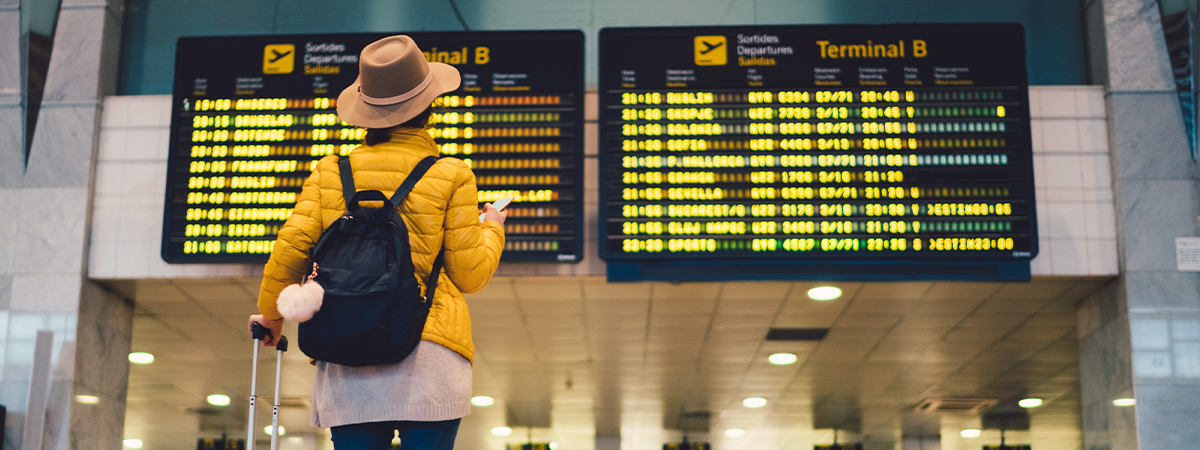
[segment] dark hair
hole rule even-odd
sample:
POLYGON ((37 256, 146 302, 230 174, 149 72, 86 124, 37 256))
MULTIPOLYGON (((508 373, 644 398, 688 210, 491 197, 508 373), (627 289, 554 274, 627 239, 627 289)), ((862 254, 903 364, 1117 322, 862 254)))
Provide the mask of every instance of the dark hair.
POLYGON ((399 128, 425 128, 428 126, 430 117, 434 111, 434 107, 430 106, 413 118, 399 125, 393 127, 377 129, 368 129, 364 138, 364 144, 368 146, 374 146, 386 142, 390 140, 392 131, 399 128))

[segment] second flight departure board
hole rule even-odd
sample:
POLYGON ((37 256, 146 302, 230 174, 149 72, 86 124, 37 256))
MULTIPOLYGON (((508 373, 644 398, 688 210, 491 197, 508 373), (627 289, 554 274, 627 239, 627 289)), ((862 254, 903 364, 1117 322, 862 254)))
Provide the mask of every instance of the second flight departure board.
MULTIPOLYGON (((391 34, 373 34, 183 38, 177 45, 173 114, 162 257, 169 263, 266 262, 279 229, 291 212, 302 185, 319 159, 332 154, 346 155, 361 143, 366 130, 341 122, 336 113, 337 96, 358 77, 358 55, 367 44, 391 34)), ((576 31, 532 31, 524 32, 408 33, 431 60, 456 66, 463 78, 460 88, 437 99, 429 131, 440 146, 443 156, 463 159, 475 171, 479 204, 515 196, 506 223, 505 261, 575 262, 581 258, 583 227, 583 33, 576 31)))
POLYGON ((732 261, 955 261, 984 259, 1025 262, 1037 253, 1033 176, 1023 29, 1015 24, 924 25, 774 26, 603 29, 600 34, 601 160, 601 256, 611 262, 732 261))

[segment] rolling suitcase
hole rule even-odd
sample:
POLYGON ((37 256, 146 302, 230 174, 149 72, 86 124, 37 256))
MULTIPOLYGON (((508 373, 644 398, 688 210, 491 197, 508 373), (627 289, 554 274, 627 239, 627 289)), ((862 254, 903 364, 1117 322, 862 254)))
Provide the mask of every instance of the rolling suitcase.
MULTIPOLYGON (((252 327, 252 335, 254 343, 251 384, 249 402, 248 432, 246 450, 254 450, 255 444, 255 410, 257 398, 256 391, 256 386, 259 354, 260 340, 270 335, 270 331, 256 322, 252 327)), ((271 430, 271 450, 276 450, 279 433, 278 422, 280 391, 281 366, 283 353, 287 351, 288 342, 286 337, 281 335, 276 346, 277 352, 274 401, 271 430)))

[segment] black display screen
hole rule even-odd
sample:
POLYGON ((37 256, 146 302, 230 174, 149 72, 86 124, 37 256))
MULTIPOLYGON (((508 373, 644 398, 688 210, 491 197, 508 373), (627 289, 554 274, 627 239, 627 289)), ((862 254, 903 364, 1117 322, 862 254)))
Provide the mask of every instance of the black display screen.
POLYGON ((778 26, 647 28, 607 28, 600 31, 601 256, 609 261, 860 261, 989 259, 1026 262, 1038 252, 1023 28, 1016 24, 778 26))
MULTIPOLYGON (((161 256, 169 263, 230 263, 265 262, 281 225, 288 217, 304 182, 318 159, 331 154, 346 155, 361 143, 366 130, 341 122, 336 113, 337 95, 357 78, 360 50, 386 34, 345 34, 182 38, 177 46, 167 193, 161 256)), ((408 33, 425 53, 427 59, 454 65, 463 76, 460 88, 439 98, 429 131, 441 147, 442 155, 464 159, 475 171, 479 204, 515 196, 506 223, 505 261, 575 262, 582 258, 583 212, 583 34, 578 31, 528 31, 520 32, 408 33), (554 64, 546 64, 546 55, 553 55, 554 64)))

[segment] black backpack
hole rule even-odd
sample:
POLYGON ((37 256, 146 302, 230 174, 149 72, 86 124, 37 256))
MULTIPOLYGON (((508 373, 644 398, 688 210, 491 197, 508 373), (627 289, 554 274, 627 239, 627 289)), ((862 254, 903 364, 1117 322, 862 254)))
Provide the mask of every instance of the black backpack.
POLYGON ((312 260, 317 266, 315 281, 324 289, 324 297, 319 310, 308 321, 299 323, 298 344, 303 353, 314 359, 349 366, 361 366, 397 363, 407 357, 418 345, 432 303, 443 261, 444 250, 437 255, 427 284, 426 296, 422 297, 410 253, 409 234, 397 208, 437 158, 430 156, 419 163, 390 198, 376 190, 356 192, 348 156, 338 161, 347 212, 323 232, 312 253, 312 260), (385 208, 366 208, 358 206, 361 201, 384 201, 385 208))

